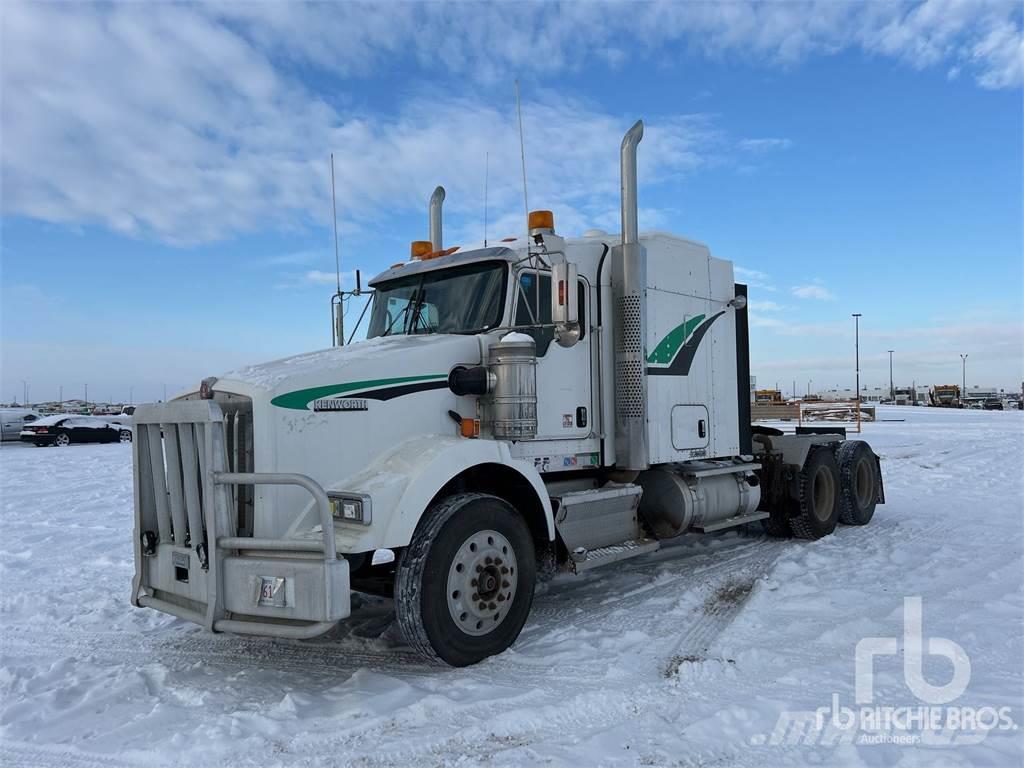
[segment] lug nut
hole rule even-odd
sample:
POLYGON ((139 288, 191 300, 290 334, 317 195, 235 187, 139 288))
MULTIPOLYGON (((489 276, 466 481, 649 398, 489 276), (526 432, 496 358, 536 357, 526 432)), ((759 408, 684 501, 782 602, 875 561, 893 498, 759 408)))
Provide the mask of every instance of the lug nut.
POLYGON ((485 559, 485 564, 489 565, 492 564, 493 560, 490 556, 487 556, 485 559))
POLYGON ((477 593, 473 593, 471 598, 474 602, 475 601, 479 600, 479 596, 477 593))
POLYGON ((480 602, 478 607, 479 607, 480 610, 485 610, 487 606, 487 604, 483 602, 480 602))
POLYGON ((509 573, 509 569, 507 567, 503 566, 501 568, 501 573, 505 574, 509 573))
POLYGON ((505 598, 503 594, 499 594, 496 599, 497 599, 498 602, 502 602, 506 599, 505 598))
POLYGON ((492 602, 488 604, 488 609, 493 610, 495 610, 497 607, 496 603, 492 602))
POLYGON ((477 586, 477 580, 475 579, 471 579, 471 586, 477 586))
POLYGON ((483 568, 480 564, 476 565, 475 570, 478 573, 482 572, 483 568))
POLYGON ((501 558, 495 558, 494 563, 499 566, 502 565, 503 560, 502 562, 501 558))
POLYGON ((503 579, 502 586, 504 588, 508 588, 510 587, 510 583, 508 581, 504 581, 503 579))

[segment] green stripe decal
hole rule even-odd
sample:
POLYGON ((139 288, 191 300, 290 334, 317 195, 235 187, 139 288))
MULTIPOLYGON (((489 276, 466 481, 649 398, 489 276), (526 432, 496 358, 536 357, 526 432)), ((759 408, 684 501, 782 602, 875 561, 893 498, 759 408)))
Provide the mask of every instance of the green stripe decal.
POLYGON ((648 364, 670 364, 673 359, 687 339, 706 317, 703 313, 685 321, 664 337, 647 359, 648 364))
POLYGON ((348 393, 416 382, 434 381, 447 379, 447 374, 434 374, 428 375, 359 381, 342 384, 328 385, 294 391, 280 395, 272 399, 271 404, 278 407, 300 410, 308 410, 309 403, 317 399, 348 393))

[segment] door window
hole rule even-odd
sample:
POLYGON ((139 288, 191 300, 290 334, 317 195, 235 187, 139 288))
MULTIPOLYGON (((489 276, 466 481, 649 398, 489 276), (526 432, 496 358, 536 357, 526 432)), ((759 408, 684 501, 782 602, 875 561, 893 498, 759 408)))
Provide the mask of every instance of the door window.
MULTIPOLYGON (((521 331, 535 338, 537 357, 545 356, 554 338, 551 315, 551 275, 541 274, 537 285, 538 275, 532 272, 522 272, 519 278, 519 287, 514 322, 516 326, 522 326, 521 331), (530 328, 531 325, 547 325, 543 328, 530 328)), ((578 280, 578 312, 581 329, 580 340, 585 337, 587 328, 585 308, 586 304, 586 288, 583 280, 578 280)))

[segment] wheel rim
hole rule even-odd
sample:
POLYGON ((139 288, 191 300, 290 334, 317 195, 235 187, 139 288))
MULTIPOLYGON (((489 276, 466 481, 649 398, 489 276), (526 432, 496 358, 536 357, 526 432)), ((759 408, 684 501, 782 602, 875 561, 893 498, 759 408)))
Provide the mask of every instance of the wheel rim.
POLYGON ((59 434, 55 439, 55 443, 59 446, 67 446, 70 442, 69 437, 65 434, 59 434))
POLYGON ((473 534, 460 546, 451 564, 447 581, 447 601, 451 617, 462 632, 474 636, 481 636, 493 631, 505 620, 515 596, 518 580, 518 568, 514 550, 508 539, 500 533, 492 530, 485 530, 473 534))
POLYGON ((827 521, 832 514, 835 498, 834 478, 827 466, 820 466, 816 473, 814 484, 814 514, 821 521, 827 521))
POLYGON ((857 464, 855 476, 855 492, 858 505, 861 509, 867 508, 870 504, 872 500, 873 490, 873 472, 871 466, 867 460, 862 460, 857 464))
POLYGON ((126 443, 131 442, 132 437, 131 432, 127 431, 121 431, 119 437, 120 443, 126 443))

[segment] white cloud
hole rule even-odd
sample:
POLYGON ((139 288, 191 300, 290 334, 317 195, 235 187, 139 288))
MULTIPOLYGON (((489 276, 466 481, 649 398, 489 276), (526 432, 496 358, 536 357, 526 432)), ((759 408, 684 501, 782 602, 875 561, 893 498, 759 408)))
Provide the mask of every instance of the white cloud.
POLYGON ((749 309, 753 312, 774 312, 783 311, 784 307, 773 301, 750 301, 748 304, 749 309))
POLYGON ((785 150, 791 148, 793 144, 792 140, 785 138, 759 138, 755 139, 744 139, 739 142, 740 148, 746 151, 761 153, 774 150, 785 150))
POLYGON ((800 298, 826 301, 830 301, 836 298, 834 294, 822 285, 816 284, 808 284, 804 285, 794 286, 791 290, 792 294, 800 298))
POLYGON ((748 319, 749 324, 753 327, 773 328, 780 331, 785 328, 787 324, 779 318, 775 317, 766 317, 756 313, 751 313, 748 319))
MULTIPOLYGON (((955 66, 987 88, 1011 88, 1023 82, 1020 11, 1016 3, 931 2, 916 5, 824 2, 778 3, 686 3, 518 5, 513 15, 506 6, 432 4, 84 4, 6 3, 1 18, 3 41, 0 61, 3 137, 0 150, 2 212, 67 224, 98 223, 116 231, 185 243, 206 241, 267 226, 285 228, 328 219, 328 152, 336 152, 342 228, 373 224, 383 210, 420 210, 436 182, 447 185, 449 209, 478 217, 484 153, 490 151, 494 226, 519 226, 518 156, 510 92, 491 86, 486 99, 473 96, 480 84, 506 85, 512 73, 542 76, 649 56, 670 57, 683 48, 712 57, 732 56, 785 64, 855 48, 900 59, 916 67, 955 66), (345 90, 334 87, 337 76, 371 78, 388 65, 408 64, 411 57, 425 75, 466 75, 461 99, 447 90, 398 92, 395 111, 382 118, 351 107, 345 90), (332 85, 320 95, 310 92, 296 74, 302 71, 332 85)), ((524 104, 531 201, 560 208, 564 231, 579 231, 613 208, 618 188, 616 163, 608 161, 631 117, 608 113, 558 94, 534 91, 524 104)), ((708 116, 677 114, 652 115, 640 155, 643 184, 693 170, 728 144, 708 116)), ((754 137, 739 144, 752 152, 786 148, 788 139, 754 137)))
MULTIPOLYGON (((311 220, 330 221, 329 152, 336 154, 338 206, 342 229, 371 224, 385 211, 425 210, 429 193, 438 182, 447 187, 446 210, 478 216, 481 205, 485 153, 490 152, 490 217, 496 233, 522 229, 518 139, 509 98, 499 107, 476 98, 424 92, 411 95, 388 116, 375 118, 326 103, 275 67, 269 53, 198 6, 159 4, 145 9, 125 4, 96 9, 90 6, 19 5, 5 15, 2 179, 4 212, 62 223, 99 223, 117 231, 183 243, 201 242, 268 226, 291 227, 311 220)), ((579 231, 616 206, 618 194, 617 146, 631 118, 601 112, 589 104, 544 94, 523 103, 531 204, 559 209, 561 231, 579 231)), ((639 158, 644 185, 697 169, 721 140, 709 117, 675 114, 650 119, 639 158)), ((266 43, 270 52, 283 42, 279 35, 266 43)), ((303 5, 297 17, 311 12, 303 5)))
POLYGON ((306 272, 304 277, 306 282, 319 285, 336 285, 337 277, 336 273, 317 270, 311 270, 306 272))
POLYGON ((319 261, 325 260, 328 256, 327 252, 321 249, 308 249, 304 250, 291 252, 268 257, 262 260, 263 265, 276 266, 304 265, 319 261))
POLYGON ((768 291, 775 291, 776 289, 771 283, 769 275, 764 272, 759 270, 746 268, 741 266, 734 266, 734 274, 736 279, 746 284, 750 287, 768 291))

